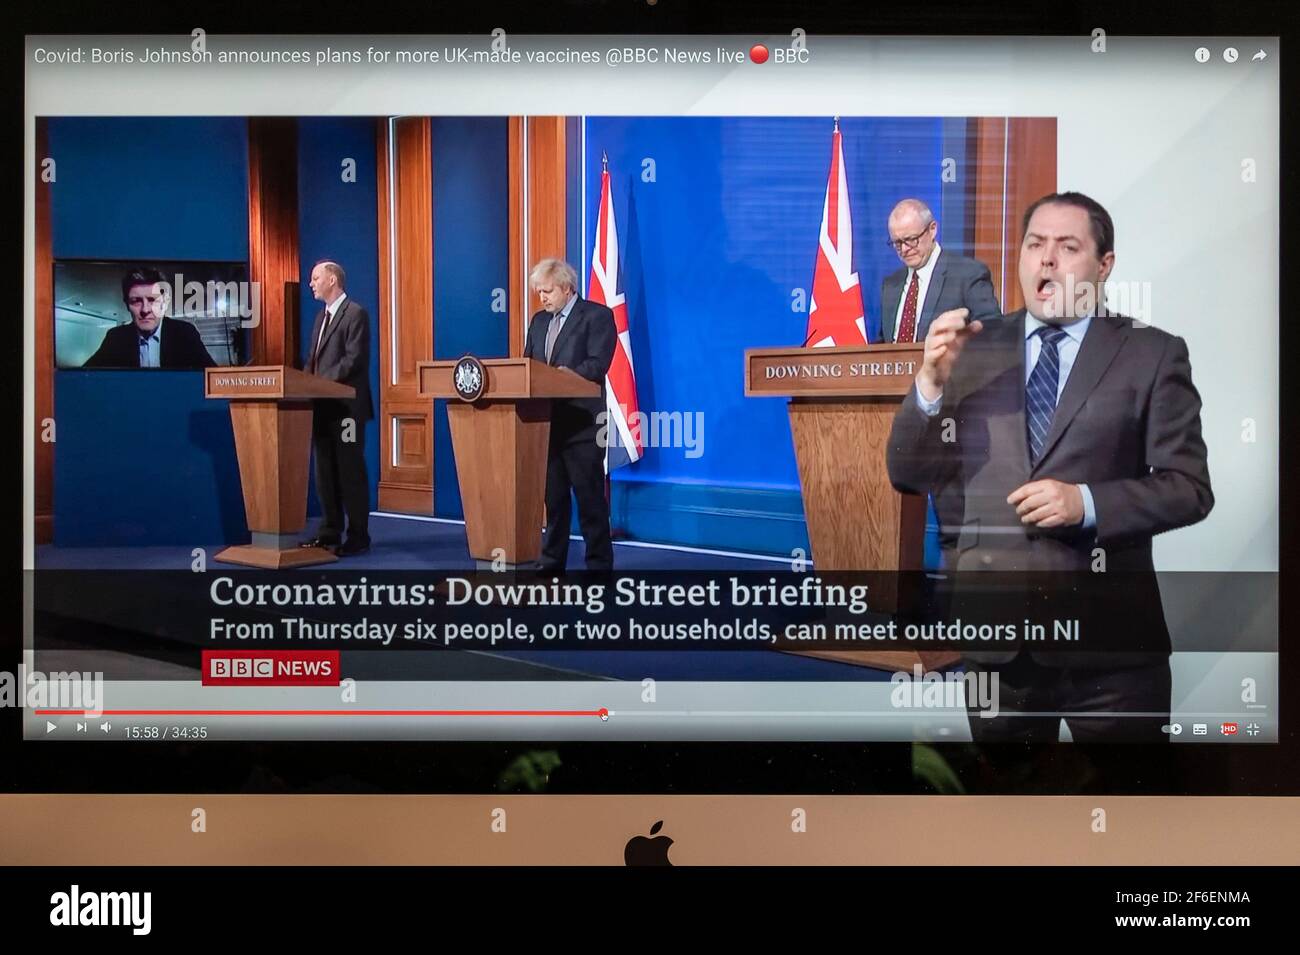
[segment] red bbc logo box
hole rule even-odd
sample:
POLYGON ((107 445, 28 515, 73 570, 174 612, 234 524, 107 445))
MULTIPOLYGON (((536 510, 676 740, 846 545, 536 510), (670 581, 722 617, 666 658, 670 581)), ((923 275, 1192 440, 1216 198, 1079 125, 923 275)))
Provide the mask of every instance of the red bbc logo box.
POLYGON ((206 650, 202 650, 202 686, 336 686, 340 684, 340 651, 258 650, 206 650))

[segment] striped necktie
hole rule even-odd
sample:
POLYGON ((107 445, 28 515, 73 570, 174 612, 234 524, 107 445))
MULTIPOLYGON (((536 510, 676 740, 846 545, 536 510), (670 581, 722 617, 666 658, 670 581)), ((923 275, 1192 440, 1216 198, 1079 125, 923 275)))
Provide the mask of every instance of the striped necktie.
POLYGON ((1051 428, 1057 401, 1060 369, 1059 344, 1068 335, 1064 330, 1050 326, 1044 326, 1035 331, 1042 341, 1041 352, 1026 385, 1026 425, 1032 463, 1036 463, 1041 455, 1051 428))

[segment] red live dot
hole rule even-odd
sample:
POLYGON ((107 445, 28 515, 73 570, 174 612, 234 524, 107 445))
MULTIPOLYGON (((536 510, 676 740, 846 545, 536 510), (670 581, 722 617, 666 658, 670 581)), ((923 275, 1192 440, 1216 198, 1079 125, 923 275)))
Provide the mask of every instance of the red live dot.
POLYGON ((766 46, 761 44, 757 44, 752 46, 749 52, 749 56, 752 62, 759 64, 765 63, 769 57, 769 52, 766 46))

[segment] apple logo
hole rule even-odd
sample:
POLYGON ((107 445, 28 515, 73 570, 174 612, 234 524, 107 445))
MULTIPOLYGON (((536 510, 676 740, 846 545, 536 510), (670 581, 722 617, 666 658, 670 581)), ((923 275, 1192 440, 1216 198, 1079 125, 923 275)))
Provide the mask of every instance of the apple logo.
MULTIPOLYGON (((652 838, 644 836, 635 836, 625 845, 624 856, 626 866, 672 866, 671 862, 668 858, 668 853, 673 841, 669 836, 660 836, 652 838)), ((655 836, 663 826, 663 821, 659 820, 650 828, 650 835, 655 836)))

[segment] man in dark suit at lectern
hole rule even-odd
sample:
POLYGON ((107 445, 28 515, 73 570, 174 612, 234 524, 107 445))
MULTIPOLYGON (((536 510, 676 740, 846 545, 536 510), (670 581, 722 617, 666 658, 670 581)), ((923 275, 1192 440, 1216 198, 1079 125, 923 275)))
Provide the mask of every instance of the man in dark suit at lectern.
POLYGON ((309 281, 314 297, 324 305, 314 322, 304 366, 306 372, 353 387, 355 395, 351 400, 319 399, 314 402, 313 431, 316 486, 324 515, 315 537, 301 546, 332 548, 340 558, 364 553, 371 546, 368 531, 369 486, 364 453, 365 422, 373 418, 369 379, 370 333, 368 311, 346 294, 344 268, 330 260, 315 264, 309 281), (347 537, 343 536, 345 514, 347 537))
POLYGON ((598 416, 605 411, 605 377, 613 359, 616 341, 615 319, 609 307, 580 298, 577 292, 578 282, 574 268, 560 259, 544 259, 533 268, 529 279, 544 308, 531 317, 523 356, 574 372, 581 377, 601 385, 600 397, 553 399, 545 495, 547 525, 539 571, 563 573, 567 559, 571 513, 570 494, 576 498, 588 570, 607 571, 612 569, 613 557, 605 482, 604 450, 597 441, 598 416))
POLYGON ((1087 621, 1074 641, 1056 642, 962 643, 966 665, 977 674, 997 675, 999 714, 989 719, 967 704, 975 741, 1056 742, 1063 717, 1074 741, 1164 741, 1171 706, 1170 641, 1153 564, 1152 537, 1203 520, 1214 504, 1187 345, 1174 334, 1105 312, 1102 286, 1114 266, 1114 224, 1104 207, 1085 195, 1069 192, 1046 196, 1031 205, 1024 217, 1018 274, 1026 308, 992 321, 971 320, 965 308, 938 315, 925 338, 923 364, 894 418, 886 459, 892 484, 903 493, 932 493, 941 522, 950 526, 943 552, 945 571, 956 572, 950 624, 1018 623, 1028 613, 1087 621))
POLYGON ((937 241, 938 224, 928 206, 918 199, 908 198, 897 203, 888 219, 889 240, 903 266, 883 278, 881 292, 881 334, 884 343, 923 342, 935 315, 957 308, 968 308, 973 319, 996 318, 1001 314, 988 269, 982 262, 943 249, 937 241))

